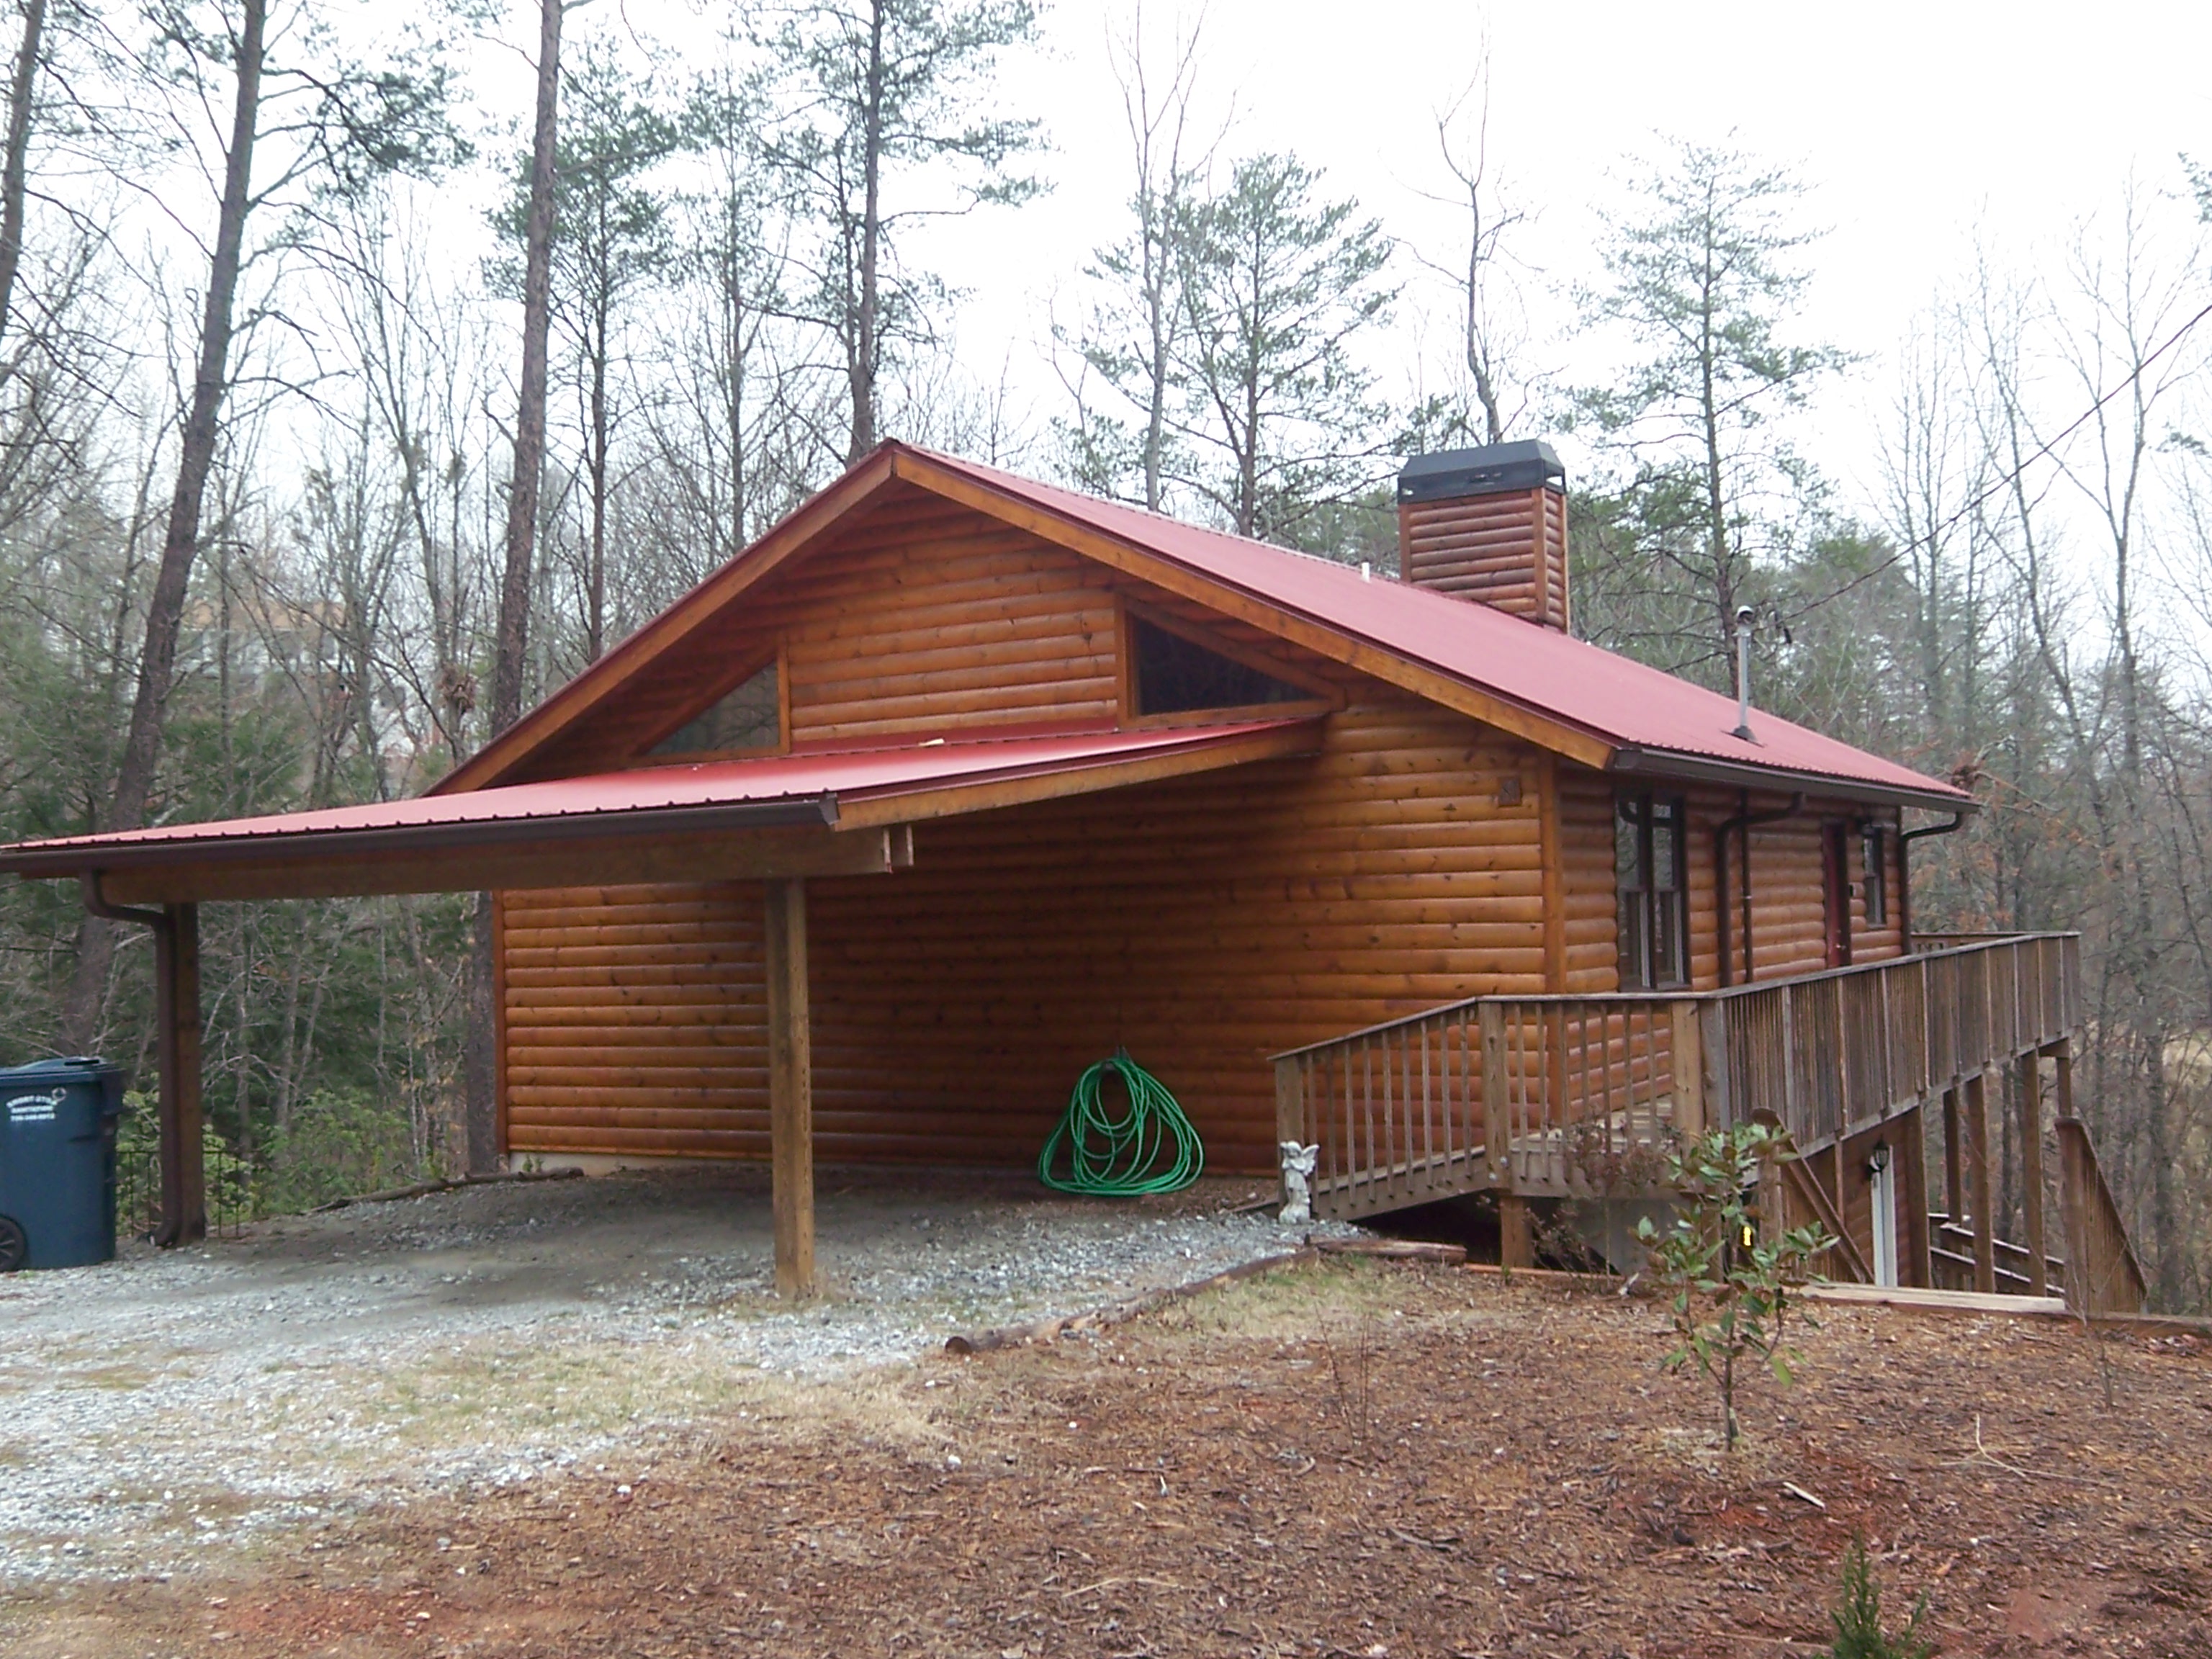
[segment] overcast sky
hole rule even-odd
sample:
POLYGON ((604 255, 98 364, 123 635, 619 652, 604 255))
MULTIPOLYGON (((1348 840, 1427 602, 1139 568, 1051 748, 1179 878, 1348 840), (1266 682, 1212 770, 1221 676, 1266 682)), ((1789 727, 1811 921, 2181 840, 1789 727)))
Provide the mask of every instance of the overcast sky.
MULTIPOLYGON (((1227 151, 1291 148, 1409 242, 1448 247, 1457 220, 1421 194, 1442 186, 1431 112, 1463 87, 1489 32, 1492 151, 1513 202, 1534 216, 1516 246, 1540 274, 1531 286, 1539 314, 1561 320, 1543 290, 1595 275, 1595 214, 1661 133, 1739 146, 1791 167, 1811 188, 1806 215, 1829 233, 1809 257, 1815 270, 1806 332, 1876 358, 1859 386, 1831 397, 1820 421, 1825 449, 1862 447, 1884 356, 1941 283, 1966 266, 1978 235, 2014 264, 2056 259, 2073 222, 2113 204, 2130 173, 2149 191, 2179 193, 2183 150, 2212 160, 2212 5, 1614 3, 1475 6, 1461 0, 1374 0, 1364 6, 1279 0, 1215 0, 1206 9, 1203 98, 1214 111, 1237 110, 1227 151)), ((961 336, 970 371, 988 380, 1011 345, 1018 377, 1044 333, 1044 307, 1108 231, 1127 191, 1127 139, 1104 45, 1109 21, 1127 9, 1063 0, 1047 14, 1045 53, 1007 80, 1008 105, 1046 117, 1055 149, 1044 165, 1056 188, 1042 204, 962 223, 939 260, 975 292, 961 336)), ((1555 337, 1538 352, 1578 377, 1597 371, 1586 345, 1555 337)), ((1177 15, 1167 0, 1152 0, 1146 29, 1164 46, 1177 15)), ((1832 453, 1830 465, 1851 473, 1862 460, 1832 453)))

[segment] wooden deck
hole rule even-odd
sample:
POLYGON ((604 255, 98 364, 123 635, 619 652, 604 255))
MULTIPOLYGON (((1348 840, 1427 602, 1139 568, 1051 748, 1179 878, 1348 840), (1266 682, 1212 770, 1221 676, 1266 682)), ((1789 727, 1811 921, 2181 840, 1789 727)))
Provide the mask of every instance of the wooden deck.
MULTIPOLYGON (((1785 1129, 1802 1160, 1792 1190, 1833 1232, 1845 1207, 1839 1154, 1826 1159, 1838 1186, 1830 1193, 1807 1175, 1819 1155, 1914 1112, 1941 1105, 1953 1156, 1945 1172, 1948 1215, 1990 1213, 1988 1078, 2005 1067, 2018 1071, 2038 1103, 2044 1060, 2056 1066, 2067 1257, 2100 1262, 2099 1300, 2110 1307, 2141 1306, 2141 1275, 2072 1107, 2071 1049, 2081 1005, 2078 935, 2052 933, 1938 939, 1939 949, 1861 966, 1713 991, 1674 994, 1486 997, 1450 1004, 1275 1056, 1279 1138, 1319 1147, 1312 1188, 1316 1213, 1351 1219, 1487 1189, 1509 1200, 1661 1194, 1668 1147, 1679 1137, 1756 1119, 1785 1129)), ((1987 1292, 2012 1279, 2040 1295, 2059 1279, 2045 1267, 2040 1133, 2029 1136, 2029 1246, 2005 1247, 1986 1226, 1957 1233, 1933 1226, 1919 1237, 1917 1276, 1987 1292)), ((1863 1252, 1846 1245, 1832 1276, 1866 1277, 1863 1252)))

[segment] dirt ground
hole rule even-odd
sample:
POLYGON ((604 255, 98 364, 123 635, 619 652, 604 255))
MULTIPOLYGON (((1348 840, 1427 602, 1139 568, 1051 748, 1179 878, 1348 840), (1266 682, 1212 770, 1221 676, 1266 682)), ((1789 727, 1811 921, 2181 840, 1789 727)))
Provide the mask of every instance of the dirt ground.
POLYGON ((1743 1451, 1718 1452, 1707 1384, 1660 1371, 1664 1320, 1654 1304, 1463 1269, 1332 1261, 1233 1285, 1093 1336, 757 1393, 680 1455, 631 1455, 526 1484, 434 1493, 301 1524, 203 1574, 33 1585, 0 1601, 0 1648, 28 1659, 118 1656, 658 1655, 1265 1656, 1719 1656, 1823 1652, 1842 1550, 1864 1539, 1895 1615, 1922 1593, 1942 1654, 2212 1654, 2212 1350, 2191 1337, 2091 1339, 2058 1322, 1829 1307, 1802 1340, 1798 1383, 1749 1388, 1743 1451))

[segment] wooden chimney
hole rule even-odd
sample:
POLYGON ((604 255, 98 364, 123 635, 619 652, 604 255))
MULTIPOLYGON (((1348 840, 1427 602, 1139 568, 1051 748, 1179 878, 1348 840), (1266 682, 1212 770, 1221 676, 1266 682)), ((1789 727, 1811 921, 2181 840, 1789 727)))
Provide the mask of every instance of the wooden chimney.
POLYGON ((1401 579, 1565 631, 1570 625, 1564 465, 1547 443, 1520 441, 1416 457, 1408 462, 1397 481, 1401 579))

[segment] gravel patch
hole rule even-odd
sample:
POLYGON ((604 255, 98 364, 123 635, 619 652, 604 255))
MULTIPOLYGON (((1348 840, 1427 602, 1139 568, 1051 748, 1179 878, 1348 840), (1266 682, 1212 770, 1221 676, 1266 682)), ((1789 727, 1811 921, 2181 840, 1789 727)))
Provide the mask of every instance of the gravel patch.
POLYGON ((114 1264, 0 1280, 0 1582, 171 1572, 286 1526, 427 1492, 523 1483, 565 1468, 643 1466, 706 1423, 740 1419, 793 1389, 857 1399, 875 1370, 907 1363, 955 1331, 1079 1312, 1134 1292, 1186 1282, 1291 1246, 1305 1231, 1245 1211, 1260 1185, 1210 1180, 1174 1198, 1120 1201, 1066 1200, 1018 1177, 918 1171, 821 1171, 817 1231, 827 1295, 795 1309, 774 1297, 766 1172, 743 1166, 489 1186, 260 1224, 245 1237, 169 1253, 131 1244, 114 1264))

